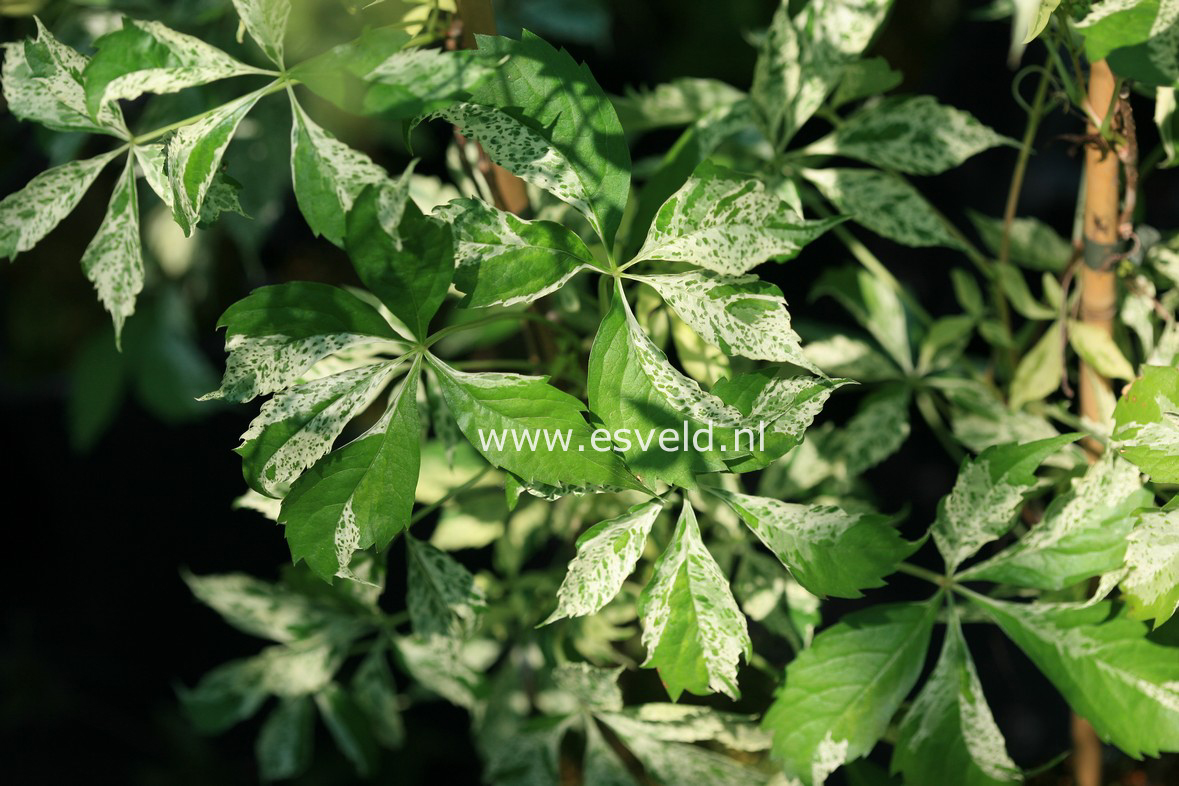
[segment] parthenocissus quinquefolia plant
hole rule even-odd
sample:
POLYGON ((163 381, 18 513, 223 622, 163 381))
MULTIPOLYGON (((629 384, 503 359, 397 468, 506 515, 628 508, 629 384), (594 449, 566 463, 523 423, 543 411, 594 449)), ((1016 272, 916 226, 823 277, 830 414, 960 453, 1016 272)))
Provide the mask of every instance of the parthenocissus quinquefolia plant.
MULTIPOLYGON (((914 785, 1022 783, 989 707, 962 627, 997 625, 1103 740, 1134 757, 1179 751, 1179 551, 1178 234, 1144 225, 1140 183, 1176 162, 1179 0, 1014 0, 1012 58, 1043 58, 1016 78, 1029 120, 1018 141, 927 95, 889 95, 902 79, 883 58, 862 55, 888 17, 891 0, 783 2, 766 29, 749 34, 758 56, 747 90, 691 77, 609 97, 582 63, 533 34, 472 36, 490 16, 486 2, 411 2, 406 15, 293 64, 286 60, 290 0, 233 0, 240 23, 236 55, 151 19, 123 17, 81 54, 37 20, 35 36, 4 44, 3 93, 13 116, 70 135, 76 152, 0 202, 0 253, 11 258, 32 248, 76 207, 108 167, 119 169, 106 215, 80 262, 121 338, 145 286, 140 210, 162 203, 186 236, 241 208, 242 185, 222 157, 258 108, 289 105, 291 188, 308 227, 347 255, 361 287, 294 281, 258 288, 224 312, 226 372, 209 398, 242 405, 266 397, 237 448, 249 490, 241 501, 280 523, 293 561, 277 584, 242 575, 184 576, 195 595, 240 630, 274 642, 254 656, 219 666, 180 697, 197 728, 218 733, 264 710, 256 757, 264 780, 296 777, 310 765, 316 716, 361 776, 404 741, 403 713, 436 698, 467 708, 489 784, 821 784, 844 766, 850 783, 889 783, 868 754, 914 785), (1015 209, 1041 118, 1055 108, 1072 114, 1086 172, 1071 240, 1015 209), (903 523, 906 512, 880 511, 864 473, 901 449, 914 415, 934 433, 959 474, 932 521, 903 523), (956 227, 912 182, 1004 146, 1017 161, 1006 215, 956 227), (312 118, 327 102, 361 116, 400 121, 407 141, 446 147, 451 180, 385 169, 312 118), (935 319, 861 239, 867 233, 903 246, 942 248, 946 266, 931 271, 960 307, 935 319), (785 275, 822 235, 822 273, 801 312, 837 303, 860 330, 796 329, 782 292, 755 271, 785 275), (228 100, 151 130, 153 101, 215 81, 228 100), (929 581, 927 593, 904 603, 869 602, 896 572, 929 581), (1152 102, 1160 145, 1140 158, 1134 122, 1152 102), (674 144, 632 163, 631 143, 655 128, 674 144), (831 620, 822 601, 868 593, 860 609, 831 620), (836 396, 845 414, 811 424, 836 396), (626 702, 631 691, 671 701, 626 702)), ((1006 96, 1006 62, 991 67, 1006 96)))

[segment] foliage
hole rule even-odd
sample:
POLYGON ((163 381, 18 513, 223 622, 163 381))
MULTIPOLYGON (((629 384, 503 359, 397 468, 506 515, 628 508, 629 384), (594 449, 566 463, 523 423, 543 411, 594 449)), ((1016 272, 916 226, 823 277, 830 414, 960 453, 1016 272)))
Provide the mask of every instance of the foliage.
MULTIPOLYGON (((126 19, 82 56, 38 21, 36 37, 5 44, 4 95, 13 114, 53 130, 113 138, 115 147, 49 168, 0 203, 0 250, 10 258, 30 249, 67 216, 113 161, 122 166, 103 221, 80 264, 130 348, 145 278, 139 178, 187 236, 241 210, 242 185, 224 170, 226 150, 264 101, 289 104, 293 200, 314 233, 345 252, 363 289, 294 280, 258 288, 224 312, 226 373, 206 399, 242 405, 268 395, 238 446, 250 503, 281 523, 294 563, 277 584, 239 575, 185 577, 197 597, 242 631, 274 642, 255 656, 217 667, 180 696, 197 728, 218 733, 271 705, 256 742, 261 777, 282 780, 307 770, 316 716, 361 776, 404 742, 402 711, 430 695, 468 709, 490 783, 556 783, 576 736, 580 777, 589 783, 761 783, 777 774, 814 786, 889 739, 893 766, 911 784, 1019 782, 1025 775, 1007 753, 962 630, 964 621, 997 625, 1105 740, 1133 756, 1179 750, 1179 658, 1165 634, 1179 604, 1179 515, 1171 486, 1179 482, 1178 243, 1139 244, 1116 261, 1125 291, 1114 336, 1072 317, 1072 246, 1039 221, 974 218, 983 249, 928 201, 910 177, 936 175, 990 149, 1022 145, 929 96, 885 96, 899 79, 884 60, 863 55, 890 11, 889 0, 783 2, 763 35, 749 92, 706 80, 683 80, 612 99, 571 55, 526 30, 518 39, 482 35, 472 52, 436 47, 442 3, 422 22, 381 27, 292 65, 286 61, 287 0, 234 0, 251 47, 240 58, 155 20, 126 19), (355 113, 403 122, 406 138, 452 138, 458 197, 436 204, 416 193, 414 165, 395 175, 321 126, 308 110, 319 98, 355 113), (902 538, 899 515, 877 511, 862 475, 903 447, 915 411, 961 466, 934 519, 902 538), (830 265, 811 295, 833 298, 863 330, 802 338, 781 291, 754 271, 789 262, 830 233, 861 265, 830 265), (902 246, 942 248, 975 266, 950 272, 961 313, 933 319, 849 228, 853 224, 902 246), (700 704, 627 703, 618 680, 636 667, 655 670, 673 703, 686 694, 740 697, 754 667, 780 683, 751 716, 700 704), (1078 419, 1055 399, 1073 357, 1129 386, 1100 421, 1078 419), (223 80, 242 88, 222 103, 146 132, 132 132, 142 101, 223 80), (868 596, 900 571, 931 582, 925 598, 866 607, 816 631, 823 599, 868 596), (523 375, 507 357, 470 358, 473 342, 498 329, 524 333, 537 346, 523 375), (664 157, 632 163, 632 138, 657 126, 685 129, 664 157), (491 163, 530 186, 531 213, 506 212, 491 163), (709 432, 710 446, 660 450, 646 434, 709 432), (461 550, 494 541, 494 570, 470 571, 461 550), (833 396, 854 401, 851 417, 811 427, 833 396), (388 575, 406 587, 403 610, 381 605, 388 575), (906 560, 936 549, 946 569, 937 574, 906 560), (567 445, 519 443, 542 430, 569 435, 567 445), (1079 438, 1109 445, 1091 465, 1079 438)), ((1157 97, 1164 144, 1171 144, 1179 2, 1018 3, 1029 41, 1046 35, 1053 78, 1075 106, 1084 104, 1070 63, 1102 58, 1157 97)))

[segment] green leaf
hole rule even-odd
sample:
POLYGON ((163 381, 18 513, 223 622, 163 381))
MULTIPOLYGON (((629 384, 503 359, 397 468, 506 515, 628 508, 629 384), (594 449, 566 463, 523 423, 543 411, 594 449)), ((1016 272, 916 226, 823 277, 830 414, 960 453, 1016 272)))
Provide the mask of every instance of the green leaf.
POLYGON ((1159 164, 1159 168, 1172 168, 1179 164, 1176 146, 1179 135, 1179 112, 1177 112, 1177 91, 1175 87, 1160 87, 1156 89, 1154 120, 1158 130, 1161 144, 1165 153, 1165 159, 1159 164))
POLYGON ((324 236, 335 245, 343 246, 346 216, 352 209, 355 201, 365 187, 370 185, 396 187, 384 169, 376 164, 365 154, 341 142, 310 119, 292 95, 291 168, 295 196, 301 211, 315 234, 324 236))
POLYGON ((807 169, 801 173, 818 188, 825 198, 858 223, 884 237, 904 245, 917 247, 940 246, 958 250, 963 248, 962 242, 952 233, 937 212, 912 185, 895 175, 870 169, 846 169, 832 168, 819 170, 807 169))
MULTIPOLYGON (((404 382, 391 397, 383 417, 362 436, 322 458, 296 479, 283 500, 279 521, 286 525, 286 535, 294 562, 303 559, 316 574, 330 582, 333 576, 360 580, 349 568, 353 553, 373 546, 384 548, 397 533, 409 525, 420 461, 419 445, 421 428, 417 408, 417 385, 419 369, 415 363, 404 382)), ((325 447, 321 441, 315 446, 316 452, 330 450, 330 440, 325 447)))
MULTIPOLYGON (((1027 269, 1057 273, 1062 273, 1067 266, 1072 254, 1072 246, 1050 226, 1033 217, 1015 218, 1011 225, 1009 236, 1009 256, 1011 261, 1027 269)), ((969 210, 968 214, 980 237, 991 252, 996 255, 1000 254, 1004 222, 969 210)))
POLYGON ((527 221, 475 199, 459 199, 434 212, 450 224, 455 236, 455 286, 468 296, 463 304, 468 307, 505 306, 531 302, 560 288, 579 272, 596 266, 592 253, 574 232, 552 221, 527 221))
POLYGON ((179 699, 186 715, 200 733, 217 734, 253 716, 268 697, 262 681, 264 677, 264 664, 258 657, 228 662, 205 674, 195 688, 180 688, 178 692, 179 699))
POLYGON ((1025 318, 1032 320, 1048 320, 1056 318, 1058 314, 1058 310, 1044 305, 1033 296, 1030 291, 1023 273, 1018 269, 1009 265, 998 265, 996 269, 999 284, 1006 295, 1013 309, 1025 318))
POLYGON ((926 334, 922 339, 918 354, 917 370, 924 375, 947 369, 956 363, 962 356, 975 332, 976 321, 974 316, 964 314, 944 317, 936 320, 930 325, 926 334))
POLYGON ((989 708, 976 670, 963 637, 957 614, 951 612, 942 651, 934 669, 901 723, 891 765, 892 771, 903 773, 906 783, 915 786, 939 786, 948 782, 965 786, 997 786, 1001 784, 1024 782, 1022 774, 1006 752, 1006 744, 989 708))
POLYGON ((858 267, 847 267, 824 273, 810 294, 813 300, 825 294, 835 298, 877 341, 904 371, 913 371, 912 349, 910 343, 905 309, 895 289, 870 272, 858 267))
POLYGON ((913 174, 930 175, 941 173, 990 148, 1015 142, 994 132, 968 113, 939 103, 930 96, 889 98, 864 109, 852 116, 833 133, 807 146, 806 151, 818 155, 837 155, 852 158, 885 168, 913 174))
POLYGON ((1060 322, 1053 322, 1045 331, 1039 340, 1021 359, 1016 368, 1010 391, 1009 405, 1012 410, 1017 410, 1027 403, 1038 401, 1054 393, 1061 384, 1064 357, 1060 322))
POLYGON ((445 298, 454 275, 454 246, 452 232, 447 225, 423 215, 412 202, 405 202, 395 234, 390 231, 389 207, 382 202, 389 198, 384 190, 369 188, 358 197, 347 218, 346 249, 361 280, 420 340, 429 335, 429 324, 445 298))
POLYGON ((640 488, 612 450, 602 450, 603 440, 591 440, 591 429, 582 414, 585 408, 581 401, 547 384, 547 378, 503 373, 469 373, 456 370, 432 357, 445 401, 467 439, 494 466, 506 469, 526 481, 555 485, 567 483, 640 488))
POLYGON ((994 557, 963 572, 961 578, 979 579, 1047 590, 1061 590, 1085 579, 1114 570, 1122 565, 1127 546, 1127 537, 1133 525, 1132 511, 1151 504, 1154 495, 1143 488, 1139 472, 1133 465, 1116 457, 1113 452, 1107 452, 1082 478, 1076 479, 1070 492, 1053 499, 1040 522, 1023 538, 994 557))
POLYGON ((290 282, 283 284, 259 288, 227 309, 218 320, 217 328, 226 328, 226 350, 230 353, 221 387, 204 397, 244 403, 256 397, 284 389, 294 383, 319 361, 338 351, 367 344, 392 343, 397 337, 389 324, 376 309, 344 289, 314 282, 290 282))
POLYGON ((88 159, 71 161, 44 171, 33 178, 24 188, 5 197, 0 203, 0 256, 12 259, 19 253, 30 250, 74 209, 102 170, 120 151, 113 151, 88 159))
POLYGON ((1157 483, 1179 483, 1179 368, 1144 365, 1142 377, 1135 381, 1119 400, 1114 411, 1115 428, 1113 436, 1116 448, 1121 455, 1138 466, 1157 483))
POLYGON ((34 17, 37 27, 37 38, 3 44, 4 60, 2 75, 3 93, 9 111, 18 118, 35 122, 57 131, 83 131, 109 134, 125 138, 128 133, 120 108, 112 103, 102 104, 94 118, 88 109, 81 75, 89 60, 54 37, 38 18, 34 17))
POLYGON ((558 50, 526 30, 518 41, 501 37, 478 37, 479 53, 498 62, 495 79, 486 80, 474 92, 474 102, 520 113, 515 127, 503 123, 494 135, 509 134, 495 145, 476 132, 491 158, 515 174, 557 195, 584 213, 610 250, 628 200, 630 185, 630 154, 615 110, 585 64, 577 64, 565 50, 558 50), (564 161, 555 173, 541 160, 550 157, 564 161), (530 137, 537 134, 551 151, 548 155, 530 137), (497 158, 497 148, 505 159, 497 158))
POLYGON ((913 553, 920 544, 905 542, 886 515, 847 512, 834 506, 790 504, 773 499, 708 488, 737 512, 758 538, 808 591, 821 597, 829 595, 850 598, 862 597, 861 589, 884 586, 883 578, 893 573, 901 560, 913 553))
POLYGON ((404 741, 405 729, 393 676, 388 664, 384 647, 374 647, 358 666, 350 684, 350 689, 355 702, 366 718, 370 729, 380 745, 393 749, 401 747, 404 741))
POLYGON ((542 624, 548 624, 563 618, 596 614, 617 595, 626 579, 634 570, 643 551, 653 523, 663 509, 662 501, 655 499, 632 507, 620 516, 600 522, 583 533, 577 540, 577 555, 569 562, 566 575, 557 593, 558 607, 542 624))
POLYGON ((345 690, 335 683, 331 683, 315 695, 315 702, 326 725, 337 747, 350 762, 362 778, 367 778, 375 772, 379 762, 379 750, 365 715, 345 690))
POLYGON ((159 22, 124 18, 122 28, 103 35, 94 43, 97 51, 83 71, 87 109, 93 118, 107 102, 135 99, 146 93, 165 94, 235 76, 265 73, 259 69, 244 64, 217 48, 195 37, 178 32, 159 22))
POLYGON ((745 96, 743 92, 723 82, 713 79, 684 77, 656 85, 653 89, 637 90, 628 86, 624 96, 612 96, 611 101, 626 132, 632 134, 660 128, 689 125, 718 109, 730 106, 745 96))
POLYGON ((817 635, 812 644, 788 664, 784 684, 763 719, 763 727, 774 734, 772 754, 783 763, 787 776, 818 786, 838 767, 870 752, 920 675, 923 666, 938 602, 878 605, 849 615, 817 635))
POLYGON ((898 71, 893 70, 883 57, 857 59, 845 66, 840 82, 830 100, 831 106, 837 108, 845 104, 884 93, 898 86, 903 81, 903 75, 898 71))
POLYGON ((281 67, 283 63, 284 48, 283 44, 291 8, 291 0, 233 0, 234 6, 245 28, 269 59, 281 67))
POLYGON ((683 321, 689 325, 699 336, 728 355, 738 355, 752 359, 791 363, 819 374, 821 370, 804 355, 800 338, 792 327, 785 299, 778 288, 753 276, 723 276, 704 271, 689 271, 677 274, 643 276, 639 280, 654 288, 683 321))
POLYGON ((203 204, 216 175, 220 170, 222 157, 239 124, 261 96, 257 93, 251 93, 219 107, 209 115, 176 131, 167 144, 167 169, 173 193, 173 217, 188 236, 201 219, 203 204))
POLYGON ((1068 324, 1068 338, 1072 347, 1083 360, 1103 376, 1116 379, 1133 380, 1136 376, 1133 367, 1120 350, 1109 333, 1097 326, 1076 320, 1070 320, 1068 324))
POLYGON ((348 423, 370 405, 384 388, 397 365, 397 361, 384 361, 365 365, 296 385, 276 395, 264 404, 242 437, 242 443, 235 451, 242 456, 245 479, 255 490, 273 497, 282 497, 290 486, 303 472, 331 450, 332 445, 348 423))
POLYGON ((133 160, 129 156, 125 169, 113 192, 103 223, 83 253, 81 265, 87 277, 94 285, 100 300, 111 315, 114 326, 116 343, 119 344, 123 325, 127 317, 134 313, 136 297, 143 287, 144 273, 139 226, 138 198, 133 160))
POLYGON ((259 778, 265 782, 294 778, 306 771, 312 761, 314 738, 314 705, 308 696, 283 699, 269 715, 259 731, 255 746, 255 755, 259 770, 259 778))
POLYGON ((738 661, 743 653, 747 660, 752 651, 746 622, 730 592, 728 580, 704 545, 694 511, 686 500, 671 542, 656 563, 651 581, 643 590, 638 605, 643 624, 642 640, 648 654, 642 666, 657 669, 670 696, 676 701, 685 690, 698 695, 721 691, 735 700, 741 696, 737 684, 738 661))
POLYGON ((418 48, 401 51, 412 39, 399 25, 366 30, 358 38, 301 63, 290 70, 290 76, 300 81, 315 93, 352 113, 380 114, 386 117, 407 120, 444 107, 468 95, 473 88, 490 74, 493 62, 476 52, 418 48))
POLYGON ((307 596, 280 585, 272 584, 241 573, 197 576, 187 572, 181 575, 196 598, 220 614, 230 625, 248 634, 284 643, 306 638, 327 626, 335 616, 307 596))
POLYGON ((1139 620, 1153 620, 1156 629, 1172 617, 1179 608, 1179 509, 1169 505, 1171 510, 1140 513, 1134 528, 1128 535, 1125 558, 1126 574, 1119 583, 1129 610, 1126 616, 1139 620))
POLYGON ((971 594, 970 599, 985 611, 1062 693, 1074 711, 1092 724, 1099 737, 1135 757, 1179 750, 1179 658, 1176 649, 1148 639, 1146 625, 1128 619, 1123 611, 1115 611, 1107 601, 1090 606, 1070 604, 1014 604, 971 594))
POLYGON ((705 160, 699 165, 685 184, 662 205, 651 225, 643 245, 633 261, 654 259, 686 262, 725 275, 740 275, 771 258, 784 261, 797 255, 800 250, 843 219, 805 220, 760 181, 743 177, 705 160))
POLYGON ((1074 25, 1084 36, 1086 55, 1091 62, 1108 58, 1115 73, 1150 85, 1173 86, 1179 78, 1179 18, 1172 0, 1120 0, 1094 4, 1087 16, 1074 25))
POLYGON ((850 3, 837 0, 816 0, 805 7, 796 20, 791 19, 790 2, 781 2, 763 42, 755 68, 751 96, 768 137, 780 150, 817 110, 842 77, 845 66, 865 49, 881 24, 891 5, 891 0, 856 0, 850 3))
POLYGON ((430 545, 407 534, 407 590, 406 603, 415 633, 422 637, 443 636, 467 636, 472 632, 486 606, 484 594, 466 568, 445 553, 430 545))
POLYGON ((988 448, 975 458, 964 460, 952 491, 940 501, 932 533, 938 548, 951 572, 984 545, 1000 537, 1009 530, 1024 501, 1025 495, 1036 484, 1035 469, 1049 456, 1079 438, 1079 434, 1068 434, 1022 444, 1011 443, 988 448))

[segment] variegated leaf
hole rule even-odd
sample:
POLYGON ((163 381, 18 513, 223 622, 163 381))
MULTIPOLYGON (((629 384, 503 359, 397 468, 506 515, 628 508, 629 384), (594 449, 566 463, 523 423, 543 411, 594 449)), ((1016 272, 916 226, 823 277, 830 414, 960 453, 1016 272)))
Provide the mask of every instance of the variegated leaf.
POLYGON ((407 606, 415 633, 420 636, 467 636, 472 632, 486 606, 484 594, 468 570, 450 556, 427 543, 407 534, 405 538, 407 553, 407 606))
POLYGON ((234 6, 245 28, 267 56, 277 65, 283 65, 284 40, 291 4, 291 0, 233 0, 234 6))
POLYGON ((111 315, 115 332, 116 344, 119 344, 123 325, 127 317, 134 313, 137 295, 143 289, 144 273, 141 245, 137 188, 133 159, 129 156, 123 173, 114 190, 102 225, 83 253, 81 265, 87 277, 94 285, 100 300, 111 315))
POLYGON ((644 243, 632 262, 647 260, 682 261, 726 275, 739 275, 771 258, 781 261, 794 257, 803 247, 843 219, 805 220, 760 181, 742 177, 705 160, 685 184, 662 205, 651 225, 644 243))
POLYGON ((799 335, 793 330, 786 302, 778 288, 753 276, 723 276, 701 271, 691 271, 679 274, 645 276, 641 280, 655 289, 680 317, 705 340, 730 355, 735 354, 753 359, 792 363, 821 375, 822 371, 804 355, 799 335))
POLYGON ((578 538, 576 555, 569 563, 567 573, 557 593, 558 606, 544 624, 568 617, 584 616, 598 612, 617 595, 624 581, 633 571, 643 551, 651 526, 663 508, 661 501, 652 500, 632 508, 623 515, 596 524, 578 538))
POLYGON ((173 194, 166 168, 166 146, 162 143, 136 145, 133 149, 135 157, 142 171, 144 178, 152 190, 170 210, 173 205, 173 194))
POLYGON ((31 249, 75 208, 103 168, 121 152, 113 151, 88 159, 71 161, 44 171, 33 178, 24 188, 5 197, 0 203, 0 257, 14 258, 17 254, 31 249))
POLYGON ((1134 619, 1153 620, 1156 628, 1171 618, 1179 608, 1179 508, 1166 511, 1153 511, 1140 514, 1134 528, 1127 537, 1125 561, 1128 571, 1119 584, 1129 607, 1129 616, 1134 619))
POLYGON ((9 111, 18 118, 35 122, 57 131, 85 131, 111 134, 125 138, 129 134, 120 109, 111 102, 103 103, 94 118, 88 109, 81 75, 88 62, 87 58, 55 38, 36 17, 37 38, 3 44, 4 62, 2 74, 3 94, 9 111))
POLYGON ((746 621, 730 592, 728 580, 704 545, 692 506, 686 502, 671 542, 656 563, 651 581, 643 590, 639 604, 643 627, 642 640, 648 654, 643 666, 657 669, 672 699, 678 699, 684 690, 701 695, 720 691, 735 699, 740 695, 737 683, 738 662, 742 654, 748 659, 752 651, 746 621))

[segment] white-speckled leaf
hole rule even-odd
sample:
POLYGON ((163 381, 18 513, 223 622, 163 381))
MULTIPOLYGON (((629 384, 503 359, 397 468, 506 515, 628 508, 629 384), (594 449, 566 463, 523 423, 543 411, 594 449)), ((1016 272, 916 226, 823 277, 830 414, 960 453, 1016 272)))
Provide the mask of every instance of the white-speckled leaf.
POLYGON ((566 576, 557 592, 558 606, 544 624, 568 617, 582 616, 596 613, 615 597, 626 579, 633 571, 643 551, 651 526, 663 508, 660 500, 652 500, 631 509, 621 516, 598 523, 586 531, 577 541, 577 554, 569 563, 566 576))
POLYGON ((755 724, 756 716, 734 714, 703 706, 657 702, 648 702, 622 712, 601 715, 601 719, 620 733, 648 736, 666 742, 716 742, 734 750, 753 752, 769 749, 771 742, 770 735, 755 724))
POLYGON ((847 478, 857 478, 864 472, 896 453, 910 436, 910 421, 911 391, 908 385, 895 383, 882 386, 864 399, 857 411, 836 434, 834 452, 843 465, 843 470, 847 478))
POLYGON ((188 236, 200 219, 202 205, 221 163, 222 157, 239 124, 261 96, 257 93, 252 93, 225 104, 206 117, 177 131, 167 143, 167 167, 173 195, 173 216, 188 236))
POLYGON ((735 700, 740 694, 737 684, 738 661, 743 653, 748 659, 752 647, 746 621, 731 593, 728 580, 704 545, 692 506, 686 502, 671 542, 656 563, 651 581, 643 590, 639 603, 643 627, 642 640, 648 654, 643 666, 657 669, 672 699, 678 699, 684 690, 700 695, 721 691, 735 700))
POLYGON ((553 670, 553 679, 557 685, 577 698, 579 702, 589 709, 597 711, 620 711, 623 707, 623 697, 617 682, 624 667, 609 669, 596 667, 584 662, 563 663, 553 670))
POLYGON ((282 65, 284 49, 283 45, 291 4, 290 0, 233 0, 233 4, 246 29, 263 51, 275 64, 282 65))
POLYGON ((903 773, 907 783, 920 784, 954 783, 958 786, 995 786, 1023 781, 1022 773, 1007 753, 1005 741, 987 704, 974 664, 969 655, 956 614, 952 614, 941 653, 935 668, 909 709, 899 727, 899 736, 892 759, 892 770, 903 773))
POLYGON ((740 275, 770 258, 781 260, 789 258, 842 219, 804 220, 788 204, 757 180, 740 176, 705 160, 686 183, 661 206, 634 261, 652 259, 685 262, 726 275, 740 275))
POLYGON ((706 341, 730 355, 735 354, 753 359, 792 363, 821 375, 822 371, 804 355, 799 335, 793 330, 786 302, 778 288, 753 276, 722 276, 703 271, 691 271, 679 274, 643 276, 642 281, 655 288, 676 313, 706 341))
POLYGON ((627 731, 619 735, 626 746, 643 765, 645 770, 661 784, 707 784, 711 786, 760 786, 770 780, 765 773, 739 763, 736 759, 698 746, 670 743, 645 735, 627 731))
POLYGON ((405 538, 407 553, 407 607, 416 634, 423 637, 446 636, 465 637, 473 631, 486 605, 484 594, 468 570, 453 558, 427 543, 407 534, 405 538))
POLYGON ((1135 527, 1129 534, 1125 560, 1128 571, 1120 585, 1129 609, 1129 615, 1136 619, 1153 619, 1156 628, 1171 618, 1179 607, 1179 510, 1149 512, 1141 514, 1135 527))
POLYGON ((148 93, 159 94, 175 93, 186 88, 236 76, 263 73, 259 69, 245 64, 198 38, 176 31, 157 21, 124 18, 124 28, 107 34, 95 43, 99 51, 87 67, 84 75, 88 108, 92 115, 105 103, 120 100, 131 100, 148 93))
POLYGON ((35 122, 57 131, 90 131, 126 137, 128 133, 121 111, 115 104, 108 102, 102 105, 96 117, 92 118, 87 107, 81 75, 89 59, 56 39, 36 17, 37 38, 3 44, 4 60, 2 75, 3 93, 9 111, 18 118, 35 122))
POLYGON ((292 387, 276 395, 264 404, 241 438, 243 444, 235 450, 243 457, 247 478, 256 490, 280 498, 300 474, 328 452, 349 421, 368 407, 383 388, 398 361, 386 361, 343 372, 292 387))
POLYGON ((477 140, 494 162, 518 177, 552 194, 582 213, 598 233, 602 234, 603 222, 593 208, 591 196, 596 190, 596 184, 588 184, 581 181, 573 164, 541 135, 504 111, 491 107, 467 103, 459 103, 433 113, 428 118, 444 118, 460 129, 463 134, 477 140))
POLYGON ((1112 451, 1107 451, 1082 478, 1075 479, 1070 492, 1053 500, 1041 520, 1020 540, 994 557, 963 572, 962 578, 978 579, 1048 590, 1061 590, 1085 579, 1105 573, 1121 566, 1126 550, 1127 537, 1133 525, 1132 513, 1137 508, 1150 505, 1154 496, 1143 488, 1140 472, 1134 465, 1120 458, 1112 451))
POLYGON ((982 546, 998 538, 1009 530, 1024 501, 1024 496, 1036 483, 1034 471, 1045 458, 1076 439, 1078 435, 1070 434, 1023 444, 1007 444, 989 448, 975 458, 965 460, 952 490, 939 504, 937 518, 932 528, 933 537, 951 572, 982 546))
POLYGON ((172 208, 173 200, 173 193, 166 169, 166 146, 162 143, 137 145, 133 148, 136 159, 141 169, 144 178, 152 190, 168 208, 172 208))
POLYGON ((954 167, 980 152, 1012 141, 994 132, 968 113, 939 103, 930 96, 890 98, 867 107, 851 117, 832 134, 808 146, 807 151, 815 154, 844 156, 902 172, 924 175, 938 174, 954 167))
POLYGON ((133 159, 129 155, 123 175, 116 185, 100 228, 83 253, 81 264, 83 270, 96 289, 99 299, 111 315, 114 326, 116 344, 119 344, 123 325, 127 317, 134 313, 136 299, 144 284, 144 272, 139 225, 139 208, 133 159))
POLYGON ((961 250, 962 244, 947 228, 934 209, 915 188, 897 176, 871 169, 806 169, 802 174, 815 185, 826 198, 857 222, 882 236, 902 244, 915 247, 938 246, 961 250))
POLYGON ((0 257, 14 258, 17 254, 31 249, 75 208, 103 168, 118 155, 117 150, 88 159, 71 161, 44 171, 36 176, 22 189, 7 196, 0 203, 0 257))
POLYGON ((309 597, 242 573, 198 576, 185 572, 182 577, 196 598, 220 614, 229 624, 246 633, 279 642, 289 642, 307 637, 332 620, 334 615, 310 601, 309 597))

